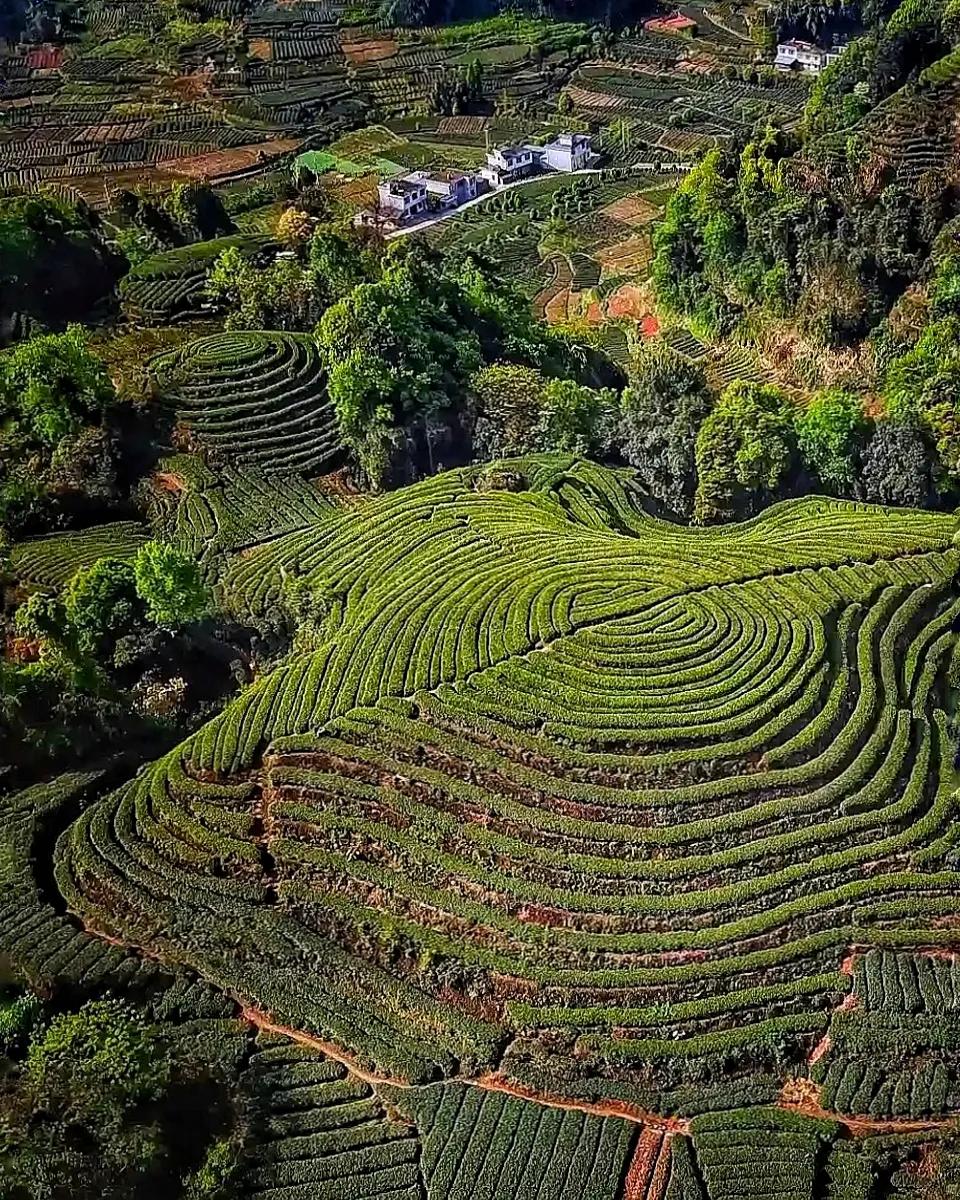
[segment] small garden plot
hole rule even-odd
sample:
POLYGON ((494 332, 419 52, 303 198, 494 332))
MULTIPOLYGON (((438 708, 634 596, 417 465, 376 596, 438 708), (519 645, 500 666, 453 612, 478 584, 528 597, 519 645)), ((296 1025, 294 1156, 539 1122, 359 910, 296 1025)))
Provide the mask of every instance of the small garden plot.
POLYGON ((273 42, 270 38, 256 37, 249 39, 248 46, 248 53, 251 58, 261 61, 267 62, 273 60, 273 42))
POLYGON ((381 62, 391 58, 397 53, 398 43, 392 38, 387 37, 378 39, 362 40, 349 40, 345 37, 342 41, 342 51, 350 63, 361 65, 373 62, 381 62))
POLYGON ((327 151, 337 159, 351 160, 355 163, 367 162, 378 156, 386 156, 397 147, 407 144, 404 138, 382 125, 375 125, 344 136, 331 143, 327 151))
POLYGON ((698 339, 686 328, 679 326, 675 326, 664 331, 662 335, 665 342, 678 352, 692 359, 699 359, 705 357, 708 352, 708 347, 698 339))
POLYGON ((533 305, 535 314, 539 320, 546 320, 549 305, 561 292, 568 290, 572 281, 572 275, 569 262, 565 255, 556 255, 547 262, 548 277, 546 285, 536 297, 533 305))
POLYGON ((618 324, 606 324, 602 329, 600 335, 600 344, 605 353, 614 361, 623 366, 629 364, 631 357, 630 346, 628 336, 624 328, 618 324))
POLYGON ((570 262, 572 275, 571 292, 579 292, 594 288, 600 283, 600 264, 593 258, 588 255, 579 253, 571 256, 570 262))
POLYGON ((437 126, 437 132, 440 137, 482 137, 491 124, 490 118, 481 116, 460 116, 456 117, 444 117, 437 126))
POLYGON ((577 218, 571 224, 571 231, 586 249, 592 250, 624 241, 631 233, 631 228, 607 216, 605 210, 577 218))
POLYGON ((673 130, 668 129, 664 132, 659 141, 660 146, 683 155, 692 155, 715 144, 716 138, 706 134, 691 131, 673 130))
POLYGON ((272 203, 257 207, 237 215, 234 220, 238 229, 245 233, 250 233, 270 237, 275 236, 278 220, 287 207, 286 201, 277 201, 272 203))
POLYGON ((462 54, 452 59, 453 64, 464 67, 474 61, 479 61, 483 67, 506 67, 516 65, 529 59, 531 46, 518 44, 507 44, 475 50, 467 50, 462 54))
POLYGON ((757 383, 763 382, 770 375, 757 356, 746 348, 736 346, 724 351, 719 360, 712 365, 709 373, 720 387, 736 380, 744 380, 757 383))
POLYGON ((570 85, 564 91, 577 109, 596 110, 608 112, 626 111, 629 107, 628 101, 624 98, 593 90, 577 85, 570 85))
POLYGON ((642 227, 648 225, 660 213, 660 207, 645 193, 633 192, 606 206, 603 210, 604 215, 616 223, 633 227, 642 227))
POLYGON ((91 565, 103 557, 131 560, 148 538, 148 531, 139 522, 125 521, 97 526, 86 530, 52 534, 44 537, 19 543, 11 550, 11 564, 16 577, 21 581, 51 588, 60 588, 68 582, 78 570, 91 565))
POLYGON ((646 322, 655 321, 651 316, 652 300, 648 289, 629 282, 619 282, 611 291, 606 300, 606 309, 608 317, 612 319, 628 318, 641 324, 644 336, 649 336, 652 331, 646 322))
POLYGON ((378 195, 377 188, 379 178, 375 175, 366 175, 360 178, 351 179, 330 175, 324 179, 323 187, 333 200, 351 208, 371 207, 376 204, 378 195))
POLYGON ((648 271, 652 256, 652 243, 648 233, 639 233, 612 245, 605 246, 596 250, 595 254, 605 273, 616 275, 631 275, 644 274, 648 271))

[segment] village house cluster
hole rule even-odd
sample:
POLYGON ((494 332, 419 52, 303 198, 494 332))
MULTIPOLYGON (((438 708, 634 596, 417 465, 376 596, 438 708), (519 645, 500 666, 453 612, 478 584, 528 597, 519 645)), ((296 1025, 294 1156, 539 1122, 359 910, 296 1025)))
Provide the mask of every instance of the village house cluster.
MULTIPOLYGON (((416 171, 404 176, 381 181, 378 186, 378 218, 398 225, 421 218, 429 212, 458 208, 487 191, 497 190, 544 171, 570 173, 586 169, 596 158, 589 135, 565 131, 544 146, 528 145, 502 146, 487 152, 485 165, 477 172, 456 170, 416 171)), ((365 213, 358 219, 368 224, 375 214, 365 213)))
POLYGON ((825 68, 841 56, 844 46, 836 45, 826 49, 807 41, 795 39, 778 44, 774 65, 780 71, 797 71, 819 75, 825 68))
MULTIPOLYGON (((808 41, 794 38, 778 44, 774 64, 777 69, 784 72, 800 72, 818 75, 841 55, 844 47, 838 44, 825 48, 808 41)), ((671 15, 662 15, 649 18, 643 22, 644 31, 652 35, 691 38, 697 37, 699 30, 698 22, 678 9, 671 15)))

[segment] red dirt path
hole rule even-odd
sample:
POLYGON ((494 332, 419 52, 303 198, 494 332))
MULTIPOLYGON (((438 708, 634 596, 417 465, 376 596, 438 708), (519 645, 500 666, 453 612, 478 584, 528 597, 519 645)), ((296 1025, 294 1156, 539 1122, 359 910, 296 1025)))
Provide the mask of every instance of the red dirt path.
POLYGON ((669 1180, 670 1144, 672 1132, 646 1127, 640 1134, 625 1181, 622 1200, 662 1200, 669 1180))

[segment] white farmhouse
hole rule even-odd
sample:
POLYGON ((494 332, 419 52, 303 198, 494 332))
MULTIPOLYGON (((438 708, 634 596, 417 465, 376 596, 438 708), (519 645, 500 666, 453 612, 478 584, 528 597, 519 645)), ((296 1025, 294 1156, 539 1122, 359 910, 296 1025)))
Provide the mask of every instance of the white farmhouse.
POLYGON ((431 172, 419 172, 418 174, 428 193, 443 209, 454 208, 476 198, 478 191, 478 178, 473 173, 454 170, 440 170, 431 172))
POLYGON ((593 157, 592 146, 590 137, 581 133, 565 132, 558 135, 555 140, 545 145, 541 151, 543 166, 548 169, 559 172, 572 172, 581 170, 588 166, 593 157))
POLYGON ((525 146, 505 146, 488 152, 486 166, 482 168, 480 174, 494 187, 501 187, 531 174, 536 170, 538 165, 533 148, 525 146))
POLYGON ((778 44, 777 53, 774 64, 777 69, 785 71, 800 71, 819 75, 829 64, 837 59, 842 52, 842 48, 824 49, 812 43, 797 39, 778 44))
POLYGON ((379 205, 382 212, 399 221, 409 220, 426 212, 428 192, 425 184, 418 174, 382 182, 378 186, 379 205))

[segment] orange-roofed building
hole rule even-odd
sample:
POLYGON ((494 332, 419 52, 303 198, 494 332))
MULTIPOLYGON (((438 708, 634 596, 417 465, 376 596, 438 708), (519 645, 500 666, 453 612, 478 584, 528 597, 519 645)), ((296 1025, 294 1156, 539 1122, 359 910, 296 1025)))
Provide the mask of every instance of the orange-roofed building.
POLYGON ((650 33, 677 36, 692 38, 697 34, 698 25, 695 20, 678 12, 670 17, 656 17, 645 20, 643 28, 650 33))

